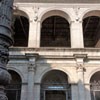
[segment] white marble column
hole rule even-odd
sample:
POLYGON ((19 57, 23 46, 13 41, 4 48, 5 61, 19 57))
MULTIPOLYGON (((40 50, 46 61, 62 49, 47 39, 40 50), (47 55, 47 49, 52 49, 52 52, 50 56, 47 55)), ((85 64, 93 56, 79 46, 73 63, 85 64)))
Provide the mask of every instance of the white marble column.
POLYGON ((41 40, 40 42, 41 34, 41 22, 39 20, 37 23, 37 48, 41 47, 40 46, 40 44, 41 40))
POLYGON ((84 78, 84 69, 85 71, 84 64, 84 59, 85 59, 87 55, 85 54, 76 54, 74 55, 76 62, 76 68, 78 79, 78 95, 79 99, 77 100, 86 100, 85 95, 85 91, 84 78))
POLYGON ((83 48, 84 47, 83 40, 83 35, 82 22, 80 21, 73 21, 70 23, 70 27, 71 41, 71 48, 83 48))
POLYGON ((35 61, 36 63, 37 54, 33 54, 29 53, 31 54, 26 54, 26 58, 27 56, 29 60, 28 73, 28 91, 27 94, 28 92, 27 100, 34 100, 34 75, 36 67, 35 61))
POLYGON ((40 32, 39 33, 40 27, 37 26, 39 26, 38 23, 38 15, 39 7, 35 7, 34 5, 33 10, 33 11, 30 15, 30 23, 29 27, 30 25, 29 32, 29 38, 28 47, 38 48, 39 46, 37 38, 38 39, 37 37, 40 37, 38 36, 38 32, 39 34, 40 32))

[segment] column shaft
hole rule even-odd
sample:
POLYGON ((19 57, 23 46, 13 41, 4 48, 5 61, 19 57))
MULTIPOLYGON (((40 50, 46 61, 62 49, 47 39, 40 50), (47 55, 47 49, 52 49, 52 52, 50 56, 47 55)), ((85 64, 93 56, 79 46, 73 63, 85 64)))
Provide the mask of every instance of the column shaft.
POLYGON ((78 100, 78 88, 76 84, 72 84, 71 87, 72 100, 78 100))
POLYGON ((29 61, 28 70, 28 95, 27 98, 28 96, 27 100, 34 100, 34 75, 36 67, 36 60, 38 56, 38 54, 26 53, 26 57, 27 57, 29 61))
POLYGON ((41 24, 39 20, 37 23, 37 48, 41 47, 40 46, 40 44, 41 40, 40 42, 41 38, 41 24))
POLYGON ((27 96, 27 84, 26 83, 22 83, 21 92, 21 100, 26 100, 27 96))
POLYGON ((28 46, 31 47, 35 47, 33 48, 37 47, 36 43, 37 45, 37 22, 35 21, 30 21, 30 25, 29 34, 29 41, 28 46))
POLYGON ((28 76, 28 100, 34 100, 34 68, 31 66, 29 66, 28 71, 29 69, 28 76))
POLYGON ((78 69, 77 74, 78 72, 78 84, 79 96, 79 100, 85 100, 85 91, 84 82, 84 78, 83 73, 84 75, 83 69, 82 67, 82 69, 78 69))
POLYGON ((84 47, 83 42, 83 37, 82 26, 82 22, 72 22, 70 26, 71 32, 71 47, 74 48, 83 48, 84 47))

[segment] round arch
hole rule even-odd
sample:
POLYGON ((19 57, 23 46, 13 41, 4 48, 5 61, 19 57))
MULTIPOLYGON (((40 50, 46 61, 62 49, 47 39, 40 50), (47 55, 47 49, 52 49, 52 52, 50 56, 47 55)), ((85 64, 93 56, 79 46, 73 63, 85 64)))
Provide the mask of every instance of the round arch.
POLYGON ((52 69, 50 70, 43 75, 41 79, 41 89, 39 90, 41 90, 40 94, 41 92, 40 97, 41 95, 41 100, 45 100, 43 99, 46 98, 46 100, 50 100, 49 97, 53 98, 51 99, 53 100, 57 100, 57 98, 60 98, 60 100, 63 100, 61 99, 65 100, 69 98, 70 100, 71 98, 71 94, 70 96, 71 92, 71 84, 69 82, 69 77, 64 71, 57 69, 52 69), (55 96, 56 94, 56 98, 55 96))
POLYGON ((21 91, 22 83, 22 79, 19 73, 14 70, 10 69, 7 71, 11 74, 12 78, 11 83, 5 87, 5 91, 7 96, 9 100, 13 100, 11 99, 16 100, 20 100, 21 96, 21 91), (11 97, 11 95, 12 95, 12 96, 11 97))
POLYGON ((13 34, 14 42, 13 46, 26 47, 28 46, 29 30, 30 25, 29 27, 30 24, 29 23, 30 20, 28 14, 24 11, 20 9, 18 9, 16 8, 13 13, 13 17, 12 24, 13 34), (24 42, 25 41, 27 42, 24 42))
POLYGON ((90 9, 86 10, 82 16, 83 24, 83 31, 84 43, 84 47, 96 48, 100 48, 99 43, 99 38, 100 24, 99 26, 100 18, 100 10, 98 9, 99 10, 95 9, 90 9))
POLYGON ((60 68, 54 68, 50 69, 52 68, 48 68, 46 69, 40 74, 38 82, 41 83, 43 76, 50 71, 55 70, 61 71, 61 72, 65 73, 68 77, 68 79, 69 83, 73 83, 74 82, 74 78, 72 76, 66 69, 62 68, 58 69, 60 68))
POLYGON ((96 68, 98 69, 94 69, 89 75, 87 79, 87 83, 90 83, 90 80, 93 75, 97 72, 100 71, 100 68, 96 68))
POLYGON ((21 71, 13 67, 9 67, 9 68, 6 69, 9 70, 16 72, 17 74, 18 72, 18 74, 21 78, 23 84, 25 81, 24 75, 21 73, 21 71))
POLYGON ((84 11, 80 18, 80 20, 82 20, 86 18, 86 17, 95 16, 100 16, 100 8, 94 8, 92 9, 88 9, 84 11))
POLYGON ((64 18, 70 23, 72 19, 70 15, 71 15, 67 10, 67 12, 58 8, 50 8, 46 10, 41 13, 38 19, 42 24, 43 20, 44 20, 49 17, 52 16, 56 16, 54 15, 60 16, 64 18))
POLYGON ((24 11, 26 10, 21 9, 17 9, 17 8, 13 11, 13 15, 18 15, 26 17, 28 20, 29 18, 29 16, 27 12, 24 11))

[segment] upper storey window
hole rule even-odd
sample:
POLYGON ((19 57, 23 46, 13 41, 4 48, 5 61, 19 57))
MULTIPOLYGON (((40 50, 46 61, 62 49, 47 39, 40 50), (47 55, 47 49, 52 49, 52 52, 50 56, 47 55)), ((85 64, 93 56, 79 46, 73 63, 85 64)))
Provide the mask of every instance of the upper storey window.
POLYGON ((51 16, 49 17, 44 20, 43 21, 41 27, 41 41, 40 46, 43 47, 70 47, 70 30, 68 21, 64 18, 59 16, 51 16))
POLYGON ((84 43, 84 47, 89 47, 100 48, 100 11, 92 11, 88 13, 87 13, 84 18, 83 21, 83 29, 84 43))
POLYGON ((14 15, 13 28, 14 33, 13 37, 14 39, 14 45, 12 46, 26 47, 28 46, 28 42, 29 28, 29 22, 28 18, 27 18, 23 16, 18 15, 14 15))

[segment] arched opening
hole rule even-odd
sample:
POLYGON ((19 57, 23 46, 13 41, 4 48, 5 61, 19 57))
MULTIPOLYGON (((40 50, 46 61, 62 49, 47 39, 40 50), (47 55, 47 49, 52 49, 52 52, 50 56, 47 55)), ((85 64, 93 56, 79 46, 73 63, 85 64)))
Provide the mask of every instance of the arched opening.
POLYGON ((41 83, 41 95, 40 100, 59 100, 57 99, 62 100, 71 100, 71 90, 70 85, 68 81, 68 77, 64 72, 56 70, 54 70, 47 72, 43 77, 41 83))
POLYGON ((92 11, 88 13, 84 16, 83 23, 83 29, 84 43, 84 47, 91 47, 96 48, 100 48, 100 11, 92 11))
POLYGON ((91 86, 90 84, 91 96, 91 100, 100 100, 100 71, 97 72, 93 75, 92 76, 90 80, 91 86))
POLYGON ((13 18, 13 23, 12 27, 14 34, 13 35, 14 41, 14 45, 12 46, 23 47, 27 47, 28 46, 28 42, 29 30, 29 22, 28 18, 21 15, 14 15, 13 18))
POLYGON ((47 18, 43 21, 42 20, 41 29, 41 38, 40 42, 41 40, 40 45, 42 47, 70 47, 71 46, 70 39, 70 29, 68 21, 63 17, 59 16, 54 15, 56 16, 51 16, 47 18))
POLYGON ((20 100, 21 94, 21 88, 22 82, 21 78, 18 73, 14 72, 16 71, 9 70, 9 72, 11 75, 12 79, 10 84, 6 86, 6 87, 5 91, 8 98, 8 100, 20 100))

